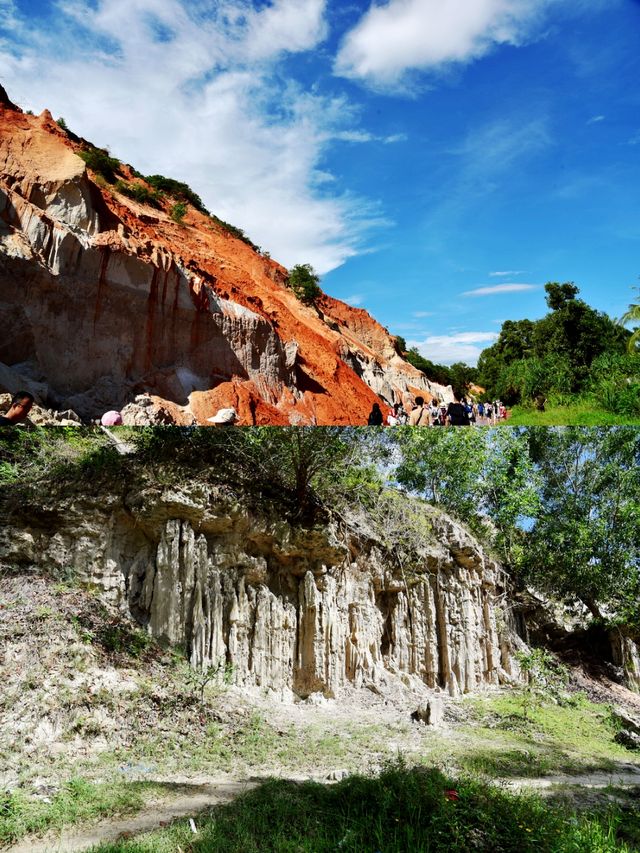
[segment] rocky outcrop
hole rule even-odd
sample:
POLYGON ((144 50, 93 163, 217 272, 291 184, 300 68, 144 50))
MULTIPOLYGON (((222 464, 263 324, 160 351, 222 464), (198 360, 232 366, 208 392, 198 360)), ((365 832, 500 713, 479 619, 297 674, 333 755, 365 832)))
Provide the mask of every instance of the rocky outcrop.
MULTIPOLYGON (((153 208, 129 198, 88 170, 78 153, 87 144, 61 129, 46 111, 39 117, 25 115, 0 97, 0 316, 4 331, 0 346, 0 365, 10 368, 22 382, 40 388, 38 401, 60 409, 72 409, 88 420, 108 410, 120 409, 142 392, 158 398, 176 423, 203 422, 223 405, 238 408, 243 424, 364 424, 374 401, 395 402, 412 387, 428 391, 425 378, 395 352, 391 336, 364 311, 361 317, 328 297, 320 311, 301 304, 285 285, 287 271, 223 228, 217 221, 191 208, 182 224, 171 220, 169 197, 153 208)), ((122 179, 137 180, 129 166, 120 165, 122 179)))
POLYGON ((368 687, 382 692, 400 683, 417 690, 436 689, 454 695, 518 677, 512 649, 518 644, 503 603, 507 582, 500 568, 461 526, 425 506, 431 532, 417 550, 412 565, 401 570, 364 519, 314 528, 296 527, 274 514, 249 511, 233 496, 202 485, 181 488, 149 489, 120 497, 113 493, 94 498, 84 496, 41 507, 0 530, 0 560, 14 571, 43 571, 56 576, 74 576, 96 586, 103 598, 132 617, 161 642, 183 648, 194 666, 225 668, 239 686, 266 688, 306 696, 318 692, 335 697, 345 686, 368 687))
POLYGON ((609 636, 611 644, 613 659, 614 664, 622 668, 628 685, 631 689, 640 692, 640 643, 636 637, 632 637, 628 632, 620 628, 612 630, 609 636))
POLYGON ((350 306, 323 294, 319 302, 321 314, 326 323, 341 334, 341 355, 344 360, 382 400, 390 404, 398 402, 409 408, 416 395, 421 395, 428 402, 433 399, 446 403, 454 401, 452 386, 443 386, 428 380, 423 373, 401 357, 396 346, 395 339, 363 309, 350 306))

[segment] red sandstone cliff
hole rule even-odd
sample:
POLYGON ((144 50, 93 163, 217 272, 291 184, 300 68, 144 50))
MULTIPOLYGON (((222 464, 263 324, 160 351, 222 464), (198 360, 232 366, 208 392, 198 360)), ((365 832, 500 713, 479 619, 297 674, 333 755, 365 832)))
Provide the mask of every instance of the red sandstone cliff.
MULTIPOLYGON (((406 396, 408 391, 443 394, 397 354, 392 336, 365 312, 323 295, 316 308, 304 306, 286 286, 287 270, 228 232, 218 221, 190 207, 181 225, 168 216, 174 199, 165 196, 158 209, 128 198, 88 169, 77 153, 87 144, 61 129, 46 110, 38 117, 26 115, 11 104, 0 86, 0 323, 0 391, 27 384, 51 407, 76 410, 83 418, 95 418, 107 409, 121 408, 139 393, 149 393, 177 423, 205 422, 221 406, 235 406, 243 424, 363 424, 374 401, 391 403, 406 396)), ((137 181, 128 165, 120 166, 123 180, 137 181)))

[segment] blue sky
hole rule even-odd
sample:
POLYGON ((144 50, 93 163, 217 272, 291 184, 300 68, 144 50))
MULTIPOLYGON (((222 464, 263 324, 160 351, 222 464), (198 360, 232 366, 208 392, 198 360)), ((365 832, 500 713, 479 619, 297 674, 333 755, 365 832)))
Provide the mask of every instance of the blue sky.
POLYGON ((544 315, 544 282, 574 280, 590 305, 619 317, 632 299, 640 270, 640 1, 631 0, 393 0, 375 5, 359 0, 228 0, 221 2, 166 0, 0 0, 0 80, 21 107, 63 116, 71 128, 147 173, 161 173, 189 182, 213 212, 244 229, 251 238, 287 266, 310 261, 321 274, 326 292, 362 307, 434 361, 474 363, 480 350, 494 339, 503 320, 544 315))

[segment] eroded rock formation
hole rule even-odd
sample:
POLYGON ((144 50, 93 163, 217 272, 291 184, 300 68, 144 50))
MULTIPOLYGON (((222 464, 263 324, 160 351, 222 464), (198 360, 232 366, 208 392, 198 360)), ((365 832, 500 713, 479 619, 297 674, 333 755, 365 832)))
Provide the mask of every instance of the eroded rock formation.
MULTIPOLYGON (((301 304, 285 285, 286 270, 237 238, 211 218, 191 208, 182 224, 170 219, 171 199, 164 200, 158 210, 130 199, 88 170, 78 154, 86 144, 61 129, 46 110, 40 117, 25 115, 8 101, 6 95, 0 98, 0 318, 4 332, 0 344, 0 390, 28 386, 46 405, 74 411, 88 419, 131 402, 141 392, 157 398, 177 423, 203 422, 221 406, 236 406, 245 424, 364 424, 374 401, 400 401, 410 390, 447 399, 451 391, 431 384, 396 352, 393 338, 366 313, 326 297, 317 310, 301 304)), ((122 178, 135 179, 130 167, 122 165, 122 178)))
POLYGON ((0 560, 11 567, 77 577, 96 586, 101 596, 131 616, 158 640, 184 649, 194 666, 227 668, 237 685, 291 691, 303 697, 319 691, 330 697, 349 685, 384 690, 400 680, 408 687, 442 689, 453 695, 518 678, 512 651, 517 644, 505 602, 506 580, 500 568, 462 527, 428 507, 430 531, 410 567, 401 571, 364 518, 311 528, 293 526, 273 512, 250 511, 236 498, 206 485, 133 491, 124 498, 113 493, 94 498, 83 496, 48 505, 0 530, 0 560))

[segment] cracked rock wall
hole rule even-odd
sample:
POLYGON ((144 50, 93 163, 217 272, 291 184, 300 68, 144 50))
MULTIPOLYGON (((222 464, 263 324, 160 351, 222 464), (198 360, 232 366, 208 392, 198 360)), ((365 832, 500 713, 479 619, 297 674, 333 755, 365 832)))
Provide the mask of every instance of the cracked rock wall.
POLYGON ((0 560, 8 566, 75 576, 97 585, 101 596, 126 612, 159 641, 183 648, 194 666, 226 669, 238 686, 334 696, 347 686, 384 690, 399 678, 408 687, 440 689, 454 695, 519 677, 512 653, 517 640, 502 605, 506 581, 501 570, 462 527, 434 511, 430 521, 433 533, 416 558, 409 577, 395 567, 392 559, 362 520, 354 518, 341 533, 332 525, 316 528, 295 527, 271 515, 250 511, 228 496, 202 486, 180 489, 149 490, 124 497, 68 498, 63 506, 44 507, 41 518, 0 528, 0 560))

